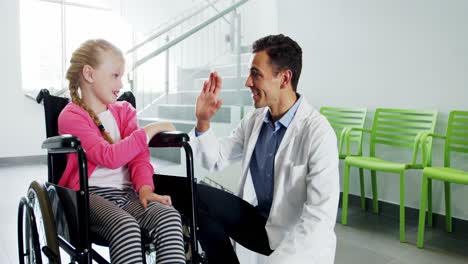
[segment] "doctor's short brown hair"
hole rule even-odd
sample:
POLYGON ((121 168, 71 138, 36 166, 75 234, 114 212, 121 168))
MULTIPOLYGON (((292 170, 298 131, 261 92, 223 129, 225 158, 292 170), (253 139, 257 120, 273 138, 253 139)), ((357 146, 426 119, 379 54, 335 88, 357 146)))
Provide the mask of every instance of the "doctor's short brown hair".
POLYGON ((293 90, 296 91, 302 67, 302 50, 298 43, 289 37, 282 34, 277 35, 270 35, 259 39, 254 42, 252 46, 252 52, 255 53, 262 51, 265 51, 269 57, 271 64, 276 68, 275 70, 279 71, 288 69, 292 71, 292 78, 291 82, 293 90))

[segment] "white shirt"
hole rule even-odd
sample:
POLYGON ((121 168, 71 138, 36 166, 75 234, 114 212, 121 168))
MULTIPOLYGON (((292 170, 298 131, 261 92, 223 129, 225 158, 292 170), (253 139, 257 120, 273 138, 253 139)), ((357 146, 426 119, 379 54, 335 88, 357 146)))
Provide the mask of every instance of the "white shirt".
MULTIPOLYGON (((111 169, 104 167, 98 165, 95 170, 91 175, 88 181, 88 186, 108 187, 112 187, 122 189, 132 186, 131 183, 127 165, 121 167, 116 169, 111 169)), ((97 115, 102 124, 110 135, 115 144, 121 140, 120 132, 116 121, 114 117, 110 111, 108 110, 97 115)))

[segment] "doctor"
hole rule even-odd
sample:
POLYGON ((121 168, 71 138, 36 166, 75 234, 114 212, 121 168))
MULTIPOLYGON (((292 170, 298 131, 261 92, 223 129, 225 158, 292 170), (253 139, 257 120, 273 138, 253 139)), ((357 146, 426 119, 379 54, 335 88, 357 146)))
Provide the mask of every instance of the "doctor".
POLYGON ((339 195, 338 157, 335 134, 326 119, 307 102, 306 98, 296 92, 302 65, 302 51, 299 45, 289 37, 280 34, 261 38, 253 44, 253 57, 249 75, 245 84, 251 90, 254 103, 256 109, 244 118, 229 137, 217 139, 210 127, 210 121, 223 103, 219 98, 222 80, 215 72, 211 73, 196 101, 197 126, 191 133, 191 143, 198 161, 208 170, 220 170, 233 162, 242 161, 241 187, 239 197, 204 185, 199 185, 199 231, 200 241, 210 264, 239 263, 231 243, 230 238, 253 251, 268 256, 267 263, 312 264, 333 264, 335 255, 336 239, 334 231, 339 195))

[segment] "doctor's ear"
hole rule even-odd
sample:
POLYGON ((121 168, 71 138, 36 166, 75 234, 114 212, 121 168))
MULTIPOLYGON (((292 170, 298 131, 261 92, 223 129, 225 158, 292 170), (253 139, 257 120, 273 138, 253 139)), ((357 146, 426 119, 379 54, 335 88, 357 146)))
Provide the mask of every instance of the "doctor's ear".
POLYGON ((282 71, 282 73, 281 86, 279 87, 284 88, 291 84, 292 76, 292 71, 289 69, 282 71))
POLYGON ((82 71, 83 78, 86 82, 93 83, 94 81, 94 69, 89 65, 84 65, 82 71))

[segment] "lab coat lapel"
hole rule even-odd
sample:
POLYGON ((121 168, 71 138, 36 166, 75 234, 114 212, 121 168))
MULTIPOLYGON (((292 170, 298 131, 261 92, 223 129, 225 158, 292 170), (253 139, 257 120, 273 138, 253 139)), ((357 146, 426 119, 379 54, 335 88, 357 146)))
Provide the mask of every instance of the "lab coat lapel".
POLYGON ((262 110, 262 114, 261 114, 257 116, 253 126, 251 134, 248 140, 243 167, 243 174, 241 175, 247 175, 248 170, 250 162, 256 143, 258 139, 265 115, 267 113, 268 109, 266 106, 263 112, 262 110))
POLYGON ((308 104, 303 97, 301 104, 300 104, 292 121, 287 129, 275 156, 274 171, 274 197, 277 193, 277 189, 280 183, 282 183, 280 177, 283 177, 281 171, 282 167, 288 162, 284 159, 294 160, 297 153, 288 153, 288 146, 293 146, 294 141, 297 136, 299 132, 299 128, 304 118, 308 108, 308 104))

